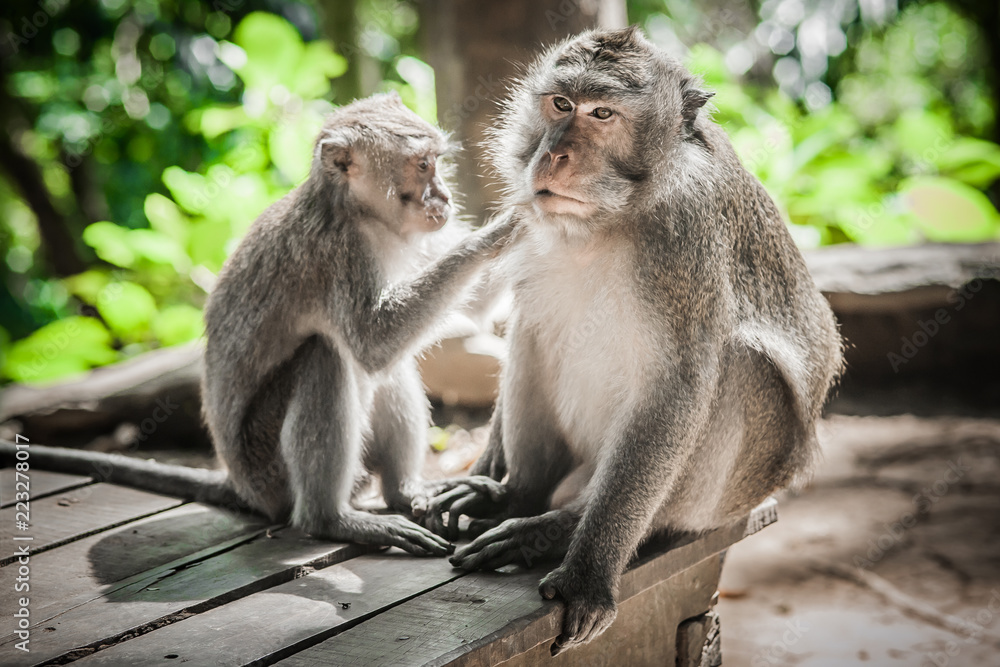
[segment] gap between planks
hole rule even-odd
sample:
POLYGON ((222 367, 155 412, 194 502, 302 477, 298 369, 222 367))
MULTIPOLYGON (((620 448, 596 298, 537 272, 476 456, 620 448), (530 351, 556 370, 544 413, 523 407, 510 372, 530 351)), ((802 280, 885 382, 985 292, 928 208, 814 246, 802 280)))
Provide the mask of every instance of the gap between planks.
MULTIPOLYGON (((32 501, 91 484, 94 480, 90 476, 73 475, 42 470, 32 470, 27 473, 29 480, 29 496, 32 501)), ((15 468, 2 468, 0 472, 0 508, 12 506, 16 503, 15 497, 17 479, 15 468)))

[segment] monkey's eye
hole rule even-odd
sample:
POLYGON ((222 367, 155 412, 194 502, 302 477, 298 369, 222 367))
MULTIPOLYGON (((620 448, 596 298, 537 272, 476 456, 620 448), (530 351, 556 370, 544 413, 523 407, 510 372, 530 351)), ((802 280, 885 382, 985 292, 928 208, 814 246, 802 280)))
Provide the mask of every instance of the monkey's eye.
POLYGON ((593 110, 592 115, 599 119, 604 120, 608 119, 612 116, 614 112, 610 109, 605 107, 600 107, 593 110))
POLYGON ((564 97, 558 96, 553 97, 553 103, 557 110, 565 113, 569 112, 573 109, 573 105, 569 100, 564 97))
POLYGON ((417 164, 417 168, 422 172, 427 171, 430 165, 430 161, 426 158, 422 158, 417 164))

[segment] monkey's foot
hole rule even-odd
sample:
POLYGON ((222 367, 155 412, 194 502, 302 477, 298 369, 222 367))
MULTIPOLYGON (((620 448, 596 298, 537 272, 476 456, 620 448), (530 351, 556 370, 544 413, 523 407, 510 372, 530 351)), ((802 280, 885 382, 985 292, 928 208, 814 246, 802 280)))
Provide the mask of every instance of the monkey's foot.
POLYGON ((555 510, 540 516, 509 519, 498 526, 484 533, 470 544, 458 549, 450 561, 454 566, 468 570, 493 570, 512 563, 521 564, 530 567, 539 562, 561 558, 566 553, 576 522, 562 510, 555 510))
POLYGON ((552 571, 539 583, 539 593, 546 599, 562 598, 566 603, 562 631, 550 648, 553 656, 576 646, 587 643, 600 635, 612 624, 617 614, 617 608, 611 588, 598 584, 594 579, 573 575, 564 565, 552 571))
POLYGON ((396 515, 375 515, 362 512, 355 512, 340 521, 332 530, 308 531, 317 536, 380 546, 394 546, 417 556, 444 556, 454 552, 454 546, 450 542, 402 516, 396 515))
POLYGON ((481 518, 494 517, 506 508, 507 500, 507 490, 504 485, 488 477, 479 476, 443 480, 447 484, 434 496, 418 497, 413 500, 412 510, 415 517, 422 517, 424 525, 432 531, 449 539, 457 539, 459 535, 459 521, 462 516, 481 518), (444 513, 449 514, 447 526, 444 521, 444 513))

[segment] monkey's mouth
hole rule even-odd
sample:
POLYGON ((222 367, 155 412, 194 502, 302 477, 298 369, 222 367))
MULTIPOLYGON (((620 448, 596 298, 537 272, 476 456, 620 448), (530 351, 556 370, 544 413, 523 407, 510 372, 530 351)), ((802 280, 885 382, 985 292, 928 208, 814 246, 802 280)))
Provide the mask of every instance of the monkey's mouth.
POLYGON ((425 207, 425 216, 432 227, 437 228, 442 227, 449 219, 451 211, 451 207, 447 204, 440 204, 438 205, 429 205, 425 207))
POLYGON ((547 188, 542 189, 538 190, 534 193, 536 197, 556 197, 565 199, 576 202, 582 204, 587 204, 579 199, 562 194, 554 192, 547 188))
POLYGON ((547 188, 543 188, 535 191, 536 205, 539 209, 548 213, 565 214, 580 216, 588 216, 593 210, 593 204, 567 195, 555 192, 547 188))

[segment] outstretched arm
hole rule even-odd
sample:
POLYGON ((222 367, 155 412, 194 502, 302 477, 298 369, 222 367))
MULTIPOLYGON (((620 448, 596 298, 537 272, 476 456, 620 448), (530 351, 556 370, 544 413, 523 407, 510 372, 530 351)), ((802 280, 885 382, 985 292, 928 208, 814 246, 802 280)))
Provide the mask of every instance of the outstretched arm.
POLYGON ((345 336, 357 359, 367 369, 374 372, 390 366, 437 321, 455 301, 474 276, 481 265, 504 248, 517 226, 519 220, 513 211, 506 211, 501 216, 467 237, 455 248, 432 265, 411 282, 396 286, 377 295, 377 302, 362 302, 355 304, 345 336))

